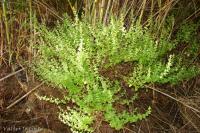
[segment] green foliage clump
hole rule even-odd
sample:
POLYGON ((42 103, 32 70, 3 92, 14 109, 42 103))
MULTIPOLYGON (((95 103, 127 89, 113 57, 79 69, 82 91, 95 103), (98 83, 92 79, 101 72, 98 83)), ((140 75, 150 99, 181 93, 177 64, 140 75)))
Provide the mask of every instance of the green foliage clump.
POLYGON ((53 99, 45 97, 41 98, 41 99, 49 101, 58 105, 64 103, 72 102, 75 106, 64 110, 60 107, 59 119, 70 126, 74 132, 91 132, 94 130, 92 127, 96 119, 98 114, 102 114, 102 119, 110 124, 110 126, 118 130, 122 128, 125 124, 144 119, 152 112, 150 106, 144 113, 138 113, 138 110, 130 103, 136 98, 126 99, 126 93, 123 93, 124 89, 120 84, 121 80, 111 80, 101 74, 100 70, 127 62, 134 62, 133 69, 128 75, 125 75, 121 78, 130 85, 129 86, 137 90, 150 83, 177 83, 182 80, 190 78, 194 76, 200 71, 194 66, 188 68, 181 63, 181 59, 172 54, 168 56, 166 54, 176 46, 173 43, 167 40, 157 40, 149 33, 147 28, 143 28, 139 25, 134 25, 128 30, 124 28, 122 20, 118 21, 112 18, 109 25, 105 26, 101 24, 96 24, 96 27, 92 27, 89 23, 82 21, 76 20, 72 22, 66 19, 64 22, 52 30, 48 30, 45 26, 41 28, 41 44, 39 47, 39 55, 36 64, 35 72, 44 80, 63 89, 66 89, 68 93, 65 96, 65 101, 58 102, 58 99, 53 99), (122 101, 127 101, 123 103, 132 108, 128 110, 119 111, 116 105, 123 105, 122 101), (169 59, 163 60, 166 57, 169 59))
POLYGON ((198 37, 198 33, 197 29, 198 30, 200 25, 200 21, 196 22, 198 23, 190 22, 183 22, 183 23, 180 27, 180 29, 177 34, 176 36, 177 40, 177 41, 180 45, 182 44, 186 44, 187 49, 184 51, 182 52, 185 54, 180 56, 185 56, 185 58, 188 58, 187 62, 190 63, 192 63, 194 58, 196 58, 198 56, 199 52, 198 53, 199 49, 199 45, 200 41, 198 37))
POLYGON ((188 23, 184 22, 180 27, 180 29, 177 34, 176 37, 177 35, 177 39, 179 42, 192 43, 190 42, 195 40, 194 39, 197 33, 197 29, 199 24, 197 24, 199 23, 195 24, 191 22, 188 23))
POLYGON ((92 132, 93 130, 89 125, 93 122, 94 118, 89 114, 72 109, 69 108, 68 111, 61 110, 59 113, 59 120, 65 124, 66 124, 71 127, 72 127, 71 129, 74 133, 87 132, 92 132))

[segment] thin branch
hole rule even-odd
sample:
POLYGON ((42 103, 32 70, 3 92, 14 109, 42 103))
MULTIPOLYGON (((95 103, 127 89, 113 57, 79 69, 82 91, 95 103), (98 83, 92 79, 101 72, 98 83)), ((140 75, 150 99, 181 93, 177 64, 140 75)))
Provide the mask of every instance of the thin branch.
POLYGON ((5 108, 8 109, 12 107, 22 100, 34 91, 44 84, 44 82, 41 83, 37 86, 31 90, 21 97, 5 108))
POLYGON ((157 92, 172 99, 175 100, 175 101, 180 103, 186 107, 191 109, 192 110, 197 112, 200 113, 200 110, 197 109, 191 106, 176 98, 170 95, 155 88, 148 86, 144 86, 147 88, 157 92))
POLYGON ((9 74, 6 76, 0 79, 0 82, 12 76, 17 74, 18 73, 24 70, 26 68, 23 68, 19 70, 9 74))

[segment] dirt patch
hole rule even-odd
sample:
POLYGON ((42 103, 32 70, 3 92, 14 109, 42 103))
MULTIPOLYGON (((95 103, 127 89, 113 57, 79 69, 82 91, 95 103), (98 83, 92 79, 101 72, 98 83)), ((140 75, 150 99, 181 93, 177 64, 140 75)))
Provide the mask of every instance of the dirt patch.
MULTIPOLYGON (((53 133, 51 132, 60 133, 70 132, 68 127, 60 122, 57 117, 57 111, 58 113, 57 107, 51 104, 41 101, 38 100, 34 94, 35 93, 32 93, 12 107, 8 109, 5 108, 9 106, 9 105, 27 93, 21 88, 21 87, 18 82, 18 81, 15 76, 6 79, 1 82, 0 87, 0 131, 7 133, 7 132, 14 133, 20 133, 24 132, 29 133, 32 131, 35 133, 43 132, 48 133, 53 133)), ((12 72, 10 68, 6 66, 2 66, 0 70, 0 78, 4 77, 12 72)), ((37 91, 48 94, 52 92, 52 91, 55 93, 52 88, 48 87, 44 85, 45 86, 39 87, 37 91)), ((39 84, 37 82, 33 82, 29 87, 30 90, 39 84)))

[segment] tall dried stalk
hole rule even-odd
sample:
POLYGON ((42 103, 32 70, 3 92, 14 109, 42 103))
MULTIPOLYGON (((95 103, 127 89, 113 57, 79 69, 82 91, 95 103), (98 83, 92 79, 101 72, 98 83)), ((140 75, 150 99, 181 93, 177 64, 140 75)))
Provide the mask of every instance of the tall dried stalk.
POLYGON ((8 24, 7 13, 6 0, 4 0, 2 1, 3 15, 3 19, 5 26, 6 41, 9 55, 11 54, 11 45, 9 31, 9 25, 8 24))

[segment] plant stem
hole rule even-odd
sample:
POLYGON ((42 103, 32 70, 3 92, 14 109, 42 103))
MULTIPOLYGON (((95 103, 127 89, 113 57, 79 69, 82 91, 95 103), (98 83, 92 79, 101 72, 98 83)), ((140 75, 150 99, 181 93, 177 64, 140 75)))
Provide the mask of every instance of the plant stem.
POLYGON ((146 0, 143 0, 141 13, 140 14, 138 23, 140 24, 143 16, 146 4, 146 0))
POLYGON ((108 1, 108 2, 106 11, 103 22, 104 26, 106 23, 106 21, 108 16, 108 12, 110 8, 111 2, 111 0, 108 1))
POLYGON ((33 29, 33 25, 32 18, 33 20, 32 11, 32 0, 29 0, 29 19, 30 33, 30 43, 29 50, 30 54, 28 55, 29 57, 29 63, 31 63, 31 53, 33 53, 32 46, 33 48, 33 31, 32 33, 33 29))
POLYGON ((7 15, 6 2, 6 0, 2 0, 3 16, 5 26, 6 38, 6 39, 9 52, 9 56, 11 53, 11 46, 9 32, 8 24, 7 15))

